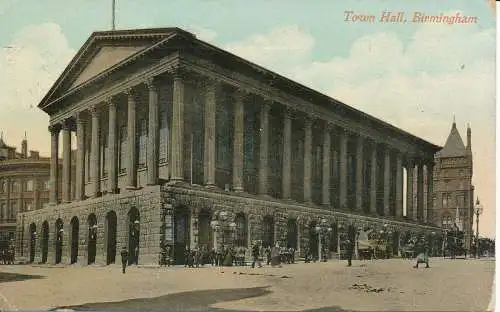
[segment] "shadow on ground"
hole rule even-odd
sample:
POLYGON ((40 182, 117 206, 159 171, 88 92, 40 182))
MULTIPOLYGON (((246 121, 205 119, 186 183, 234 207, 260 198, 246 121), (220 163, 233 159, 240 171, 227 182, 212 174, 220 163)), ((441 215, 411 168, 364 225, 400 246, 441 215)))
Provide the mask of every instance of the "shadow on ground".
POLYGON ((0 283, 4 283, 11 282, 27 280, 33 279, 37 279, 46 278, 43 276, 35 275, 31 275, 12 273, 0 272, 0 283))
MULTIPOLYGON (((196 291, 171 294, 154 298, 135 299, 118 302, 97 303, 93 303, 75 306, 61 307, 51 310, 54 311, 91 311, 95 312, 120 311, 132 311, 153 312, 166 311, 170 312, 185 311, 199 311, 222 312, 235 312, 241 310, 230 310, 210 307, 217 303, 262 296, 271 293, 267 287, 257 287, 255 288, 225 289, 196 291)), ((353 310, 345 310, 338 307, 326 307, 321 309, 303 310, 306 312, 345 312, 353 310)))

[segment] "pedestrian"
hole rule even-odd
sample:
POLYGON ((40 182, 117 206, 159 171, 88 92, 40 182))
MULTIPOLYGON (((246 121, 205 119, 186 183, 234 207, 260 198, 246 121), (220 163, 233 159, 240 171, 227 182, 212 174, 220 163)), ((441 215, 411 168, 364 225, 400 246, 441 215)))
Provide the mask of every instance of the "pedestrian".
POLYGON ((263 266, 262 265, 259 258, 260 256, 260 248, 258 244, 256 243, 255 243, 252 248, 252 253, 253 261, 251 266, 253 267, 251 268, 255 268, 255 264, 257 264, 259 268, 263 266))
POLYGON ((346 254, 347 258, 349 267, 352 266, 352 258, 354 250, 354 245, 350 238, 347 238, 346 243, 346 249, 347 247, 346 254))
POLYGON ((428 249, 427 245, 422 237, 418 241, 415 246, 415 250, 417 253, 417 261, 414 267, 414 268, 418 268, 418 266, 421 262, 426 264, 426 268, 429 268, 428 249))
POLYGON ((123 247, 121 252, 122 268, 122 273, 125 274, 126 270, 127 263, 128 257, 128 252, 126 248, 127 247, 123 247))

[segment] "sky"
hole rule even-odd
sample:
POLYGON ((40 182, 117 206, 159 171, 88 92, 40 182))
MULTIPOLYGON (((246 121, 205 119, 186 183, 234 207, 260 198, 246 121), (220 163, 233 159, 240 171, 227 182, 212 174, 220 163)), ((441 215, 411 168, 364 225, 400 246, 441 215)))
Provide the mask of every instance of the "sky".
MULTIPOLYGON (((321 92, 438 145, 444 145, 454 119, 465 143, 467 123, 471 125, 475 192, 485 207, 480 226, 481 235, 493 237, 495 232, 495 14, 488 0, 426 0, 416 1, 382 0, 309 1, 301 0, 169 0, 116 0, 116 28, 121 29, 177 26, 193 32, 202 39, 321 92), (345 20, 345 11, 352 11, 357 15, 374 15, 378 18, 385 11, 396 13, 401 11, 409 21, 415 12, 429 15, 454 14, 477 17, 477 23, 462 24, 354 22, 345 20)), ((26 130, 30 148, 49 156, 50 146, 47 115, 37 108, 39 102, 80 47, 93 31, 111 29, 111 0, 1 0, 0 8, 0 128, 7 143, 19 147, 26 130)))

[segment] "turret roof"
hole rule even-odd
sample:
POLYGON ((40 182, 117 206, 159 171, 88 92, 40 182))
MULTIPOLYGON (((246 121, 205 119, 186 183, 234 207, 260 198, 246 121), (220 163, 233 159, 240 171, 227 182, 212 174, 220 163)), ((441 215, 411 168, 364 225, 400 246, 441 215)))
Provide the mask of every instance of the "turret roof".
POLYGON ((458 157, 466 155, 466 148, 460 135, 457 129, 455 121, 453 122, 451 130, 446 142, 444 146, 436 155, 441 158, 446 157, 458 157))

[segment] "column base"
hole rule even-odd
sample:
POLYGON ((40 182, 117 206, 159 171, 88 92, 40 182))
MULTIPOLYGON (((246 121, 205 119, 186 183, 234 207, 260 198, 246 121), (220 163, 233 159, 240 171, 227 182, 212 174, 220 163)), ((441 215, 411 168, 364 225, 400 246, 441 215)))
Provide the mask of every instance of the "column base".
POLYGON ((204 187, 208 189, 214 189, 219 188, 214 184, 205 184, 204 187))
POLYGON ((134 191, 140 189, 139 187, 135 186, 126 186, 125 189, 129 191, 134 191))
POLYGON ((233 190, 234 192, 238 192, 239 193, 244 192, 244 188, 239 186, 238 187, 234 187, 233 190))

